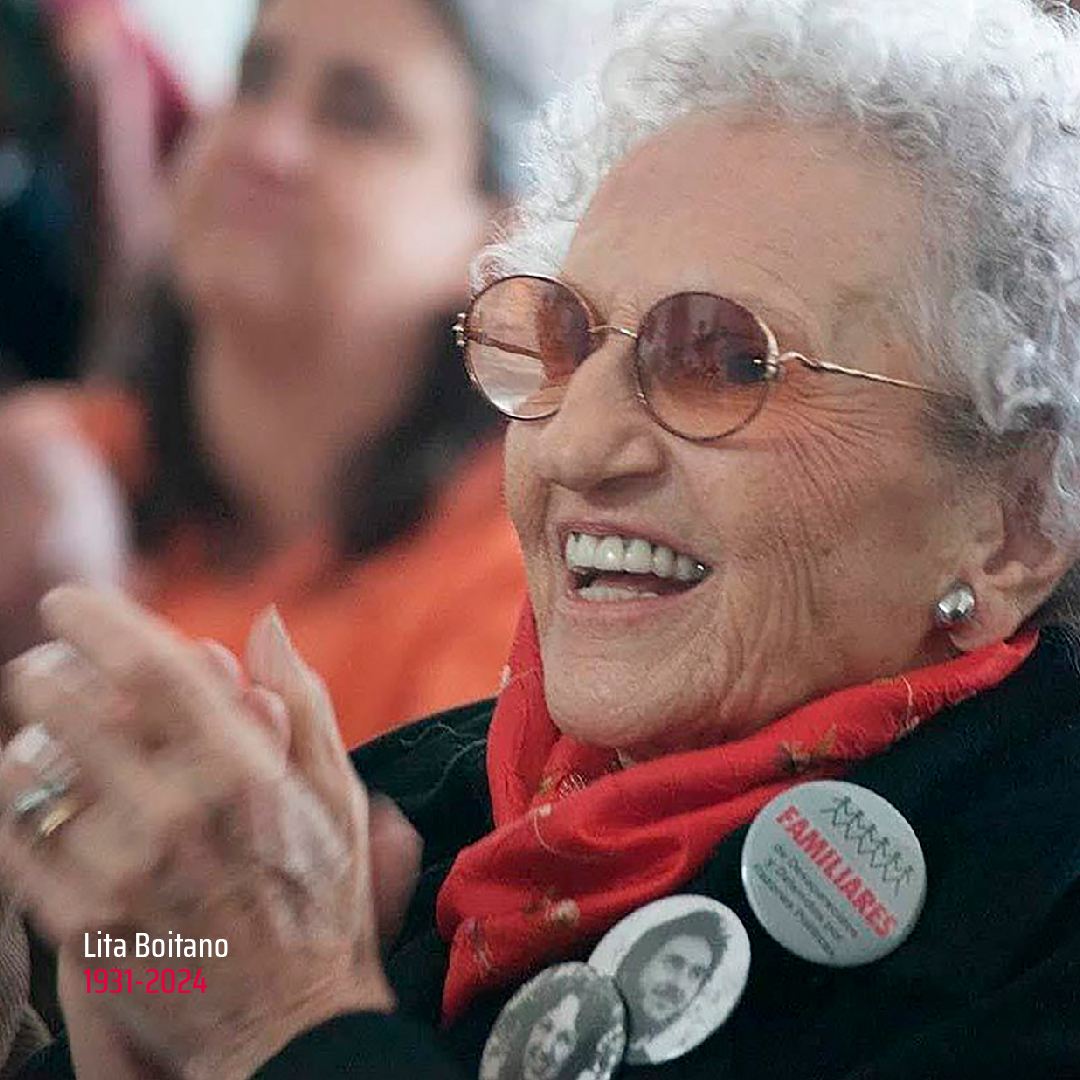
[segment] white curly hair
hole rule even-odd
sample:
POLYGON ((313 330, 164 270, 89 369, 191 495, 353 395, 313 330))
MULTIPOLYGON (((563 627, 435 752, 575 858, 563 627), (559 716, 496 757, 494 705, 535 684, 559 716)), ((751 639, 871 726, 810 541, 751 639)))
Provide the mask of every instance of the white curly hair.
POLYGON ((835 125, 883 150, 918 180, 926 205, 927 268, 906 304, 915 338, 938 378, 970 399, 965 431, 955 422, 948 443, 971 460, 985 459, 988 447, 1016 449, 1050 433, 1051 451, 1042 481, 1041 524, 1060 541, 1080 536, 1080 18, 1065 4, 1019 0, 652 0, 621 28, 613 53, 599 70, 549 106, 533 133, 529 160, 530 194, 474 265, 474 286, 512 272, 557 272, 577 224, 605 175, 635 146, 691 111, 709 109, 796 123, 835 125))

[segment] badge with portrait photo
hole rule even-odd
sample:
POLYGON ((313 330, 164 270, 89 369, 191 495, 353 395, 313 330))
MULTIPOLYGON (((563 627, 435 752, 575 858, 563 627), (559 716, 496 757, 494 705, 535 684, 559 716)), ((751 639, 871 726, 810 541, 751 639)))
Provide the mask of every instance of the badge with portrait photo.
POLYGON ((626 1041, 625 1008, 613 981, 581 963, 566 963, 546 969, 520 989, 501 1011, 485 1046, 479 1072, 480 1080, 610 1080, 623 1058, 626 1041))
POLYGON ((747 982, 750 962, 750 941, 738 916, 727 907, 706 897, 683 895, 661 899, 634 912, 612 928, 595 949, 588 963, 600 973, 613 978, 626 1003, 628 1035, 624 1061, 632 1065, 664 1062, 683 1055, 700 1044, 726 1021, 740 999, 747 982))

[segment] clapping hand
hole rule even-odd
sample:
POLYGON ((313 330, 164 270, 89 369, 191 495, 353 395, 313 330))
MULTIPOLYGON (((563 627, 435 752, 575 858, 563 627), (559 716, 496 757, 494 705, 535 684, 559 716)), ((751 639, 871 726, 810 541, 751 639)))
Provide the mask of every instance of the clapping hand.
MULTIPOLYGON (((394 1001, 380 963, 379 937, 404 910, 418 866, 419 841, 398 813, 386 804, 373 807, 347 758, 323 684, 299 658, 273 612, 261 619, 252 634, 247 660, 252 690, 158 620, 120 597, 70 586, 52 593, 43 604, 44 626, 60 644, 10 664, 5 679, 6 700, 17 719, 61 749, 72 777, 47 804, 26 814, 27 795, 50 781, 14 743, 0 762, 0 804, 9 808, 0 825, 0 875, 17 891, 42 929, 60 947, 63 988, 75 1055, 95 1067, 102 1041, 133 1069, 147 1060, 165 1076, 226 1078, 247 1076, 299 1033, 339 1013, 393 1009, 394 1001), (181 998, 135 992, 89 998, 81 965, 85 933, 227 940, 228 956, 200 959, 206 991, 181 998)), ((138 974, 159 961, 133 958, 129 951, 121 965, 138 974)))

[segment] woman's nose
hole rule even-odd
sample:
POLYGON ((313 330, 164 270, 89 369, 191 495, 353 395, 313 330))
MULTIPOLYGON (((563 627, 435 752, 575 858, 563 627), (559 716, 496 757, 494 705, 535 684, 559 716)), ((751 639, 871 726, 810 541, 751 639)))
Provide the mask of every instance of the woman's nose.
POLYGON ((603 346, 587 358, 569 380, 558 412, 535 432, 534 458, 540 471, 550 480, 575 490, 587 490, 610 481, 657 474, 665 467, 665 433, 653 423, 638 396, 630 352, 634 345, 621 336, 609 335, 603 346))
POLYGON ((302 177, 309 168, 313 155, 311 124, 301 105, 283 94, 268 100, 244 106, 244 116, 236 118, 238 122, 236 146, 242 164, 260 179, 268 182, 291 183, 302 177))

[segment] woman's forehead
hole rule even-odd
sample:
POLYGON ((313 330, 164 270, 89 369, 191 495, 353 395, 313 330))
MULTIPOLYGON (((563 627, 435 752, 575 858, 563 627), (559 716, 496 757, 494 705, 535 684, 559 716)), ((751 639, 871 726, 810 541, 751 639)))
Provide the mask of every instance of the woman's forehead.
POLYGON ((781 125, 725 124, 713 114, 696 114, 638 147, 608 175, 582 220, 565 259, 564 275, 612 318, 639 315, 663 295, 697 289, 718 292, 748 305, 781 330, 807 340, 800 348, 823 342, 840 298, 881 288, 884 282, 903 280, 921 245, 921 199, 910 179, 850 148, 842 134, 828 129, 803 130, 781 125))
POLYGON ((461 47, 451 36, 430 0, 367 0, 361 5, 352 0, 276 0, 262 9, 251 39, 286 60, 286 65, 316 87, 332 81, 341 89, 355 88, 359 96, 374 92, 386 96, 412 135, 456 146, 462 138, 472 139, 477 121, 478 93, 473 72, 461 47))
POLYGON ((415 57, 424 56, 428 62, 444 56, 447 63, 458 66, 463 63, 460 49, 449 35, 430 0, 366 0, 362 5, 350 0, 274 0, 261 8, 253 35, 271 38, 285 44, 297 44, 321 53, 338 63, 360 62, 374 69, 389 71, 412 65, 415 57))

